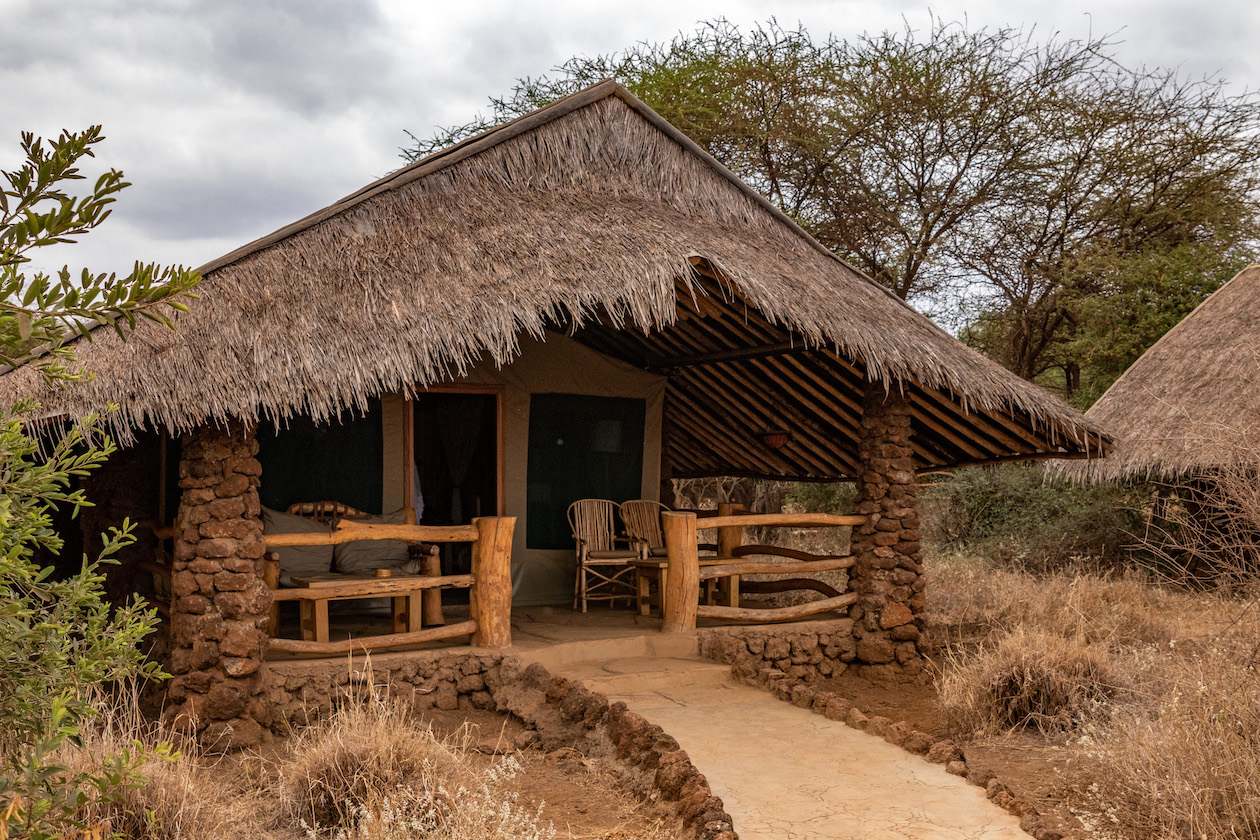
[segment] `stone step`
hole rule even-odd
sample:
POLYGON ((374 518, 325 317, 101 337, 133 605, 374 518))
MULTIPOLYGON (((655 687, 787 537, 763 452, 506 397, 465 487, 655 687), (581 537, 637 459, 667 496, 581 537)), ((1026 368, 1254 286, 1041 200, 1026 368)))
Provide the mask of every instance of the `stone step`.
POLYGON ((719 686, 728 681, 730 674, 730 667, 697 657, 651 656, 633 656, 606 660, 593 660, 574 662, 560 668, 558 672, 571 679, 579 680, 589 688, 613 698, 659 691, 719 686))
POLYGON ((664 657, 675 658, 698 658, 699 644, 696 635, 685 633, 672 634, 652 633, 643 635, 609 639, 587 640, 565 643, 521 652, 520 657, 527 665, 536 661, 555 673, 565 673, 567 669, 579 663, 602 663, 619 659, 664 657))

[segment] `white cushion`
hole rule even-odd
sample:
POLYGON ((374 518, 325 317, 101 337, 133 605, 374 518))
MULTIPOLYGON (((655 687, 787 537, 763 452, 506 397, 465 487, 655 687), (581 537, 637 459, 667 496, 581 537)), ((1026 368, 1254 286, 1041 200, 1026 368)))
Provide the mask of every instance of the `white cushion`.
MULTIPOLYGON (((322 574, 330 574, 332 567, 334 554, 332 545, 314 546, 282 547, 274 550, 278 556, 280 565, 280 585, 286 587, 294 586, 291 578, 322 574)), ((316 533, 328 533, 329 525, 308 518, 280 512, 262 507, 263 534, 316 533)))
MULTIPOLYGON (((335 546, 335 567, 337 572, 345 574, 368 574, 379 568, 400 569, 409 560, 407 543, 399 540, 358 540, 347 543, 335 546)), ((392 513, 361 519, 349 520, 355 524, 404 524, 404 510, 401 509, 392 513)))

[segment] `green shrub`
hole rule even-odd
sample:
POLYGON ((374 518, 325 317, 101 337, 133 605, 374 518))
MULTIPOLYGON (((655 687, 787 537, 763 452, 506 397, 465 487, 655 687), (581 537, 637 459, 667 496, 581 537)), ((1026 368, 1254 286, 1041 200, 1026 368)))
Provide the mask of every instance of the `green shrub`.
POLYGON ((1130 547, 1143 526, 1139 511, 1149 491, 1127 486, 1079 487, 1050 482, 1039 464, 1009 464, 990 467, 965 468, 937 479, 922 492, 924 538, 934 547, 963 546, 1001 562, 1041 571, 1057 569, 1083 562, 1099 568, 1117 568, 1125 564, 1130 547))

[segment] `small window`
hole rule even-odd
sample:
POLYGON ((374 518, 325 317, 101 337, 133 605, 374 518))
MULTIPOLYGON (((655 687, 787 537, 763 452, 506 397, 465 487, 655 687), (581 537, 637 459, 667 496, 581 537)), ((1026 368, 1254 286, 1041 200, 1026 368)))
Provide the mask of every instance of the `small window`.
POLYGON ((566 516, 567 508, 573 501, 584 498, 604 498, 619 502, 641 496, 646 402, 641 399, 602 397, 568 394, 534 394, 530 401, 526 541, 528 549, 572 549, 573 543, 566 516))

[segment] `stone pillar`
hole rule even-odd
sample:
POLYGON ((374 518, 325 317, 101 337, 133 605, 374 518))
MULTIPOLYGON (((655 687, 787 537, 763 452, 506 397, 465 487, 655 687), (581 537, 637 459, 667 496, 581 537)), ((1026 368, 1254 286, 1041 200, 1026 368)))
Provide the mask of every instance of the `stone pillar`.
POLYGON ((868 517, 868 523, 853 530, 852 547, 855 563, 850 573, 850 587, 860 598, 850 611, 856 638, 856 663, 860 674, 871 679, 894 680, 912 679, 923 672, 922 653, 927 647, 921 615, 925 608, 923 568, 921 562, 918 503, 912 450, 910 445, 911 419, 909 402, 895 389, 886 392, 883 383, 868 383, 864 397, 860 439, 857 513, 868 517))
POLYGON ((264 656, 268 639, 266 628, 272 597, 262 578, 263 543, 258 488, 261 472, 253 428, 234 421, 227 430, 204 425, 183 438, 180 480, 182 495, 176 522, 181 531, 175 543, 172 582, 172 651, 168 669, 173 676, 169 684, 170 718, 194 733, 209 748, 223 750, 255 745, 262 739, 262 727, 270 724, 270 711, 263 699, 267 673, 264 656))

